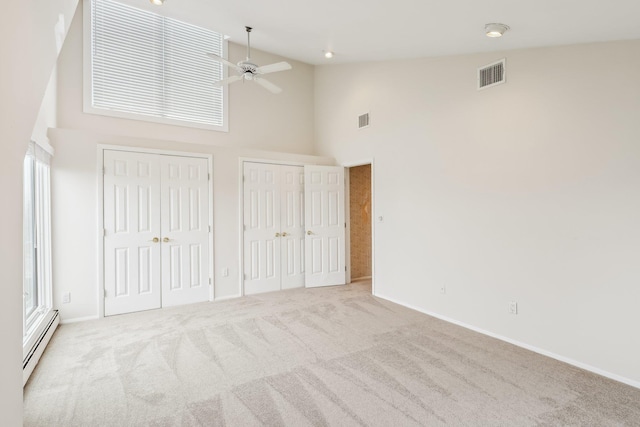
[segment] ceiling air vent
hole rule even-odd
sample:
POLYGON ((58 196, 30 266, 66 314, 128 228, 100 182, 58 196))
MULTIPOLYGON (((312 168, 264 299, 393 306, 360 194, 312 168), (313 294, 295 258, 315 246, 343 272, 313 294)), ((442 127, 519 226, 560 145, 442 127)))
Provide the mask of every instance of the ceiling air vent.
POLYGON ((369 126, 369 113, 366 113, 359 116, 358 117, 358 128, 361 129, 369 126))
POLYGON ((478 90, 484 89, 490 87, 504 83, 505 83, 506 79, 506 59, 503 59, 494 63, 478 68, 478 90))

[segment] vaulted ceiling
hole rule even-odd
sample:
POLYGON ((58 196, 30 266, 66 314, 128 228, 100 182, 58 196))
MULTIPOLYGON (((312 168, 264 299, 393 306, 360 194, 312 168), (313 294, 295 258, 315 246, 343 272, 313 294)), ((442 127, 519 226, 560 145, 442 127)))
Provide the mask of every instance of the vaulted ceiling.
POLYGON ((163 6, 153 6, 146 0, 122 0, 127 3, 213 29, 229 36, 231 41, 246 45, 245 25, 253 26, 252 47, 313 64, 385 60, 463 54, 522 48, 632 39, 640 39, 640 1, 636 0, 342 0, 167 0, 163 6), (485 24, 495 22, 507 24, 512 28, 501 39, 490 39, 483 34, 485 24), (335 51, 335 57, 329 61, 323 57, 323 50, 335 51))

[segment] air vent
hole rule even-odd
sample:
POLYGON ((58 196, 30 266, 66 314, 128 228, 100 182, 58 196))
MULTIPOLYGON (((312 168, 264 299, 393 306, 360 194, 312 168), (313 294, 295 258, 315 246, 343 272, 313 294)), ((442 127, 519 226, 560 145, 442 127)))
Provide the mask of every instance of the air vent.
POLYGON ((369 113, 366 113, 359 116, 358 117, 358 128, 361 129, 369 126, 369 113))
POLYGON ((478 90, 485 89, 500 84, 505 83, 506 79, 506 58, 478 69, 478 90))

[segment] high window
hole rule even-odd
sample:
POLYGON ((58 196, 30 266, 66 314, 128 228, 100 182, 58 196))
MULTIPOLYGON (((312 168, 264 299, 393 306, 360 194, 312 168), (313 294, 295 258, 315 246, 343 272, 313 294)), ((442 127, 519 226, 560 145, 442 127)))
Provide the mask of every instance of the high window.
POLYGON ((50 211, 50 154, 32 141, 24 160, 23 233, 23 357, 27 356, 36 343, 52 314, 51 250, 50 211))
POLYGON ((225 71, 220 63, 209 58, 205 53, 213 53, 224 57, 226 53, 226 43, 222 34, 110 0, 85 0, 85 20, 91 25, 85 26, 86 36, 85 57, 89 62, 85 75, 87 79, 85 87, 85 111, 93 113, 158 122, 227 131, 226 102, 227 88, 217 88, 212 85, 224 77, 225 71))

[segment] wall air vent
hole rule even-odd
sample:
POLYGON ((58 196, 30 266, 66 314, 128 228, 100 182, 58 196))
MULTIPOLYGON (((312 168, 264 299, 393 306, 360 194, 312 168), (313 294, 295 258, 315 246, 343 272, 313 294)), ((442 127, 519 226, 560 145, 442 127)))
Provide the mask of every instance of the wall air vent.
POLYGON ((359 115, 358 118, 358 128, 361 129, 369 126, 370 121, 369 120, 369 113, 364 113, 366 114, 359 115))
POLYGON ((484 89, 501 84, 506 82, 506 59, 503 59, 494 63, 478 68, 478 90, 484 89))

